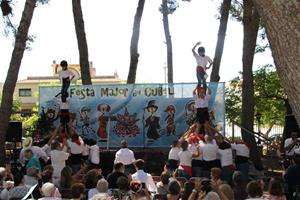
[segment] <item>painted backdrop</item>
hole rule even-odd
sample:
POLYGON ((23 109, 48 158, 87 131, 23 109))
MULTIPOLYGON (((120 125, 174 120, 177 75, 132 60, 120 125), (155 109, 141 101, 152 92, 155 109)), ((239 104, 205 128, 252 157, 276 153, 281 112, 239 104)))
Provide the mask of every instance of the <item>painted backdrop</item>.
MULTIPOLYGON (((122 139, 126 139, 130 147, 167 147, 171 145, 173 140, 179 137, 188 127, 192 122, 195 116, 194 102, 192 92, 197 84, 145 84, 127 85, 105 85, 71 86, 69 89, 69 108, 71 115, 71 120, 76 129, 82 137, 96 140, 99 146, 108 148, 113 147, 117 147, 122 139)), ((40 106, 39 110, 41 126, 46 132, 54 129, 59 123, 60 97, 54 98, 55 95, 60 92, 60 87, 40 87, 39 96, 40 106)), ((225 118, 224 89, 224 83, 209 83, 209 87, 212 91, 212 97, 209 103, 209 110, 212 125, 217 127, 224 134, 225 118)))

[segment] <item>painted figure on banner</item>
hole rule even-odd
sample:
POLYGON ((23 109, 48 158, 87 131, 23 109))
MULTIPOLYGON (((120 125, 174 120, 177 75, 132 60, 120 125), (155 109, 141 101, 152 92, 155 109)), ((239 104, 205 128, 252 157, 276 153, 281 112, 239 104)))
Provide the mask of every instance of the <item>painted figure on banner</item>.
POLYGON ((159 121, 160 119, 160 117, 154 115, 158 109, 158 107, 155 103, 155 100, 150 100, 148 103, 147 107, 145 108, 150 115, 145 121, 145 128, 149 127, 148 128, 147 133, 147 137, 150 139, 156 140, 157 139, 160 137, 159 131, 160 127, 159 121))
POLYGON ((90 137, 88 136, 92 134, 96 132, 95 131, 91 126, 91 122, 90 119, 89 114, 91 110, 89 107, 85 106, 83 106, 80 110, 80 120, 82 124, 81 127, 81 133, 83 138, 90 137))
POLYGON ((166 123, 167 121, 166 131, 168 136, 171 135, 175 135, 176 130, 175 121, 175 115, 176 109, 174 105, 168 105, 164 112, 168 113, 167 114, 166 118, 165 119, 166 123))
POLYGON ((128 136, 130 137, 134 137, 138 134, 140 133, 140 129, 138 128, 137 123, 140 120, 135 117, 137 117, 137 113, 130 114, 128 111, 128 110, 125 106, 125 111, 123 115, 121 114, 117 114, 116 120, 117 120, 114 130, 116 133, 118 135, 122 137, 128 136))
POLYGON ((46 107, 41 107, 41 111, 42 111, 39 117, 37 127, 38 125, 38 130, 40 130, 41 134, 50 134, 53 130, 54 132, 55 127, 54 125, 55 121, 59 118, 59 111, 55 107, 51 107, 45 108, 46 107))
POLYGON ((108 114, 111 110, 111 109, 110 105, 104 103, 97 105, 97 110, 98 110, 100 114, 98 118, 99 127, 97 133, 101 141, 102 140, 107 140, 107 127, 109 119, 108 114))
POLYGON ((196 119, 196 115, 195 102, 194 100, 190 100, 186 105, 185 107, 186 119, 186 123, 189 125, 187 126, 192 126, 194 123, 196 119))

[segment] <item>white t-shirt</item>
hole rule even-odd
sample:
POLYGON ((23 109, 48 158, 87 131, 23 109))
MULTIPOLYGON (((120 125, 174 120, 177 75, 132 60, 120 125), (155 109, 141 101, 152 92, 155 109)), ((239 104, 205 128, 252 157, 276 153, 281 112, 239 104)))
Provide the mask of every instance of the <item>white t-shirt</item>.
POLYGON ((212 161, 217 159, 218 147, 216 144, 210 143, 203 143, 203 145, 201 147, 201 152, 203 156, 203 160, 206 161, 212 161))
POLYGON ((68 158, 69 157, 69 153, 63 151, 57 150, 52 150, 50 153, 51 159, 51 163, 54 169, 53 173, 53 177, 55 177, 59 178, 61 175, 61 171, 65 166, 65 162, 68 158))
POLYGON ((70 77, 69 78, 71 79, 74 75, 74 73, 68 69, 64 70, 61 70, 59 73, 59 77, 62 82, 62 79, 70 77))
POLYGON ((67 144, 70 149, 70 153, 73 154, 82 154, 84 147, 84 143, 82 139, 81 138, 80 136, 79 139, 79 140, 81 144, 79 145, 74 142, 70 141, 72 140, 70 139, 67 140, 67 144))
POLYGON ((115 155, 115 159, 114 163, 120 162, 124 164, 124 165, 128 165, 133 163, 135 161, 134 152, 127 148, 123 148, 118 151, 117 151, 115 155))
POLYGON ((178 155, 179 157, 179 164, 185 166, 191 166, 192 162, 192 155, 193 155, 190 151, 186 150, 187 151, 180 151, 178 155))
POLYGON ((97 145, 93 145, 89 147, 90 151, 89 156, 89 160, 94 164, 98 164, 100 163, 99 150, 99 146, 97 145))
POLYGON ((48 144, 45 144, 42 148, 42 150, 46 153, 49 158, 50 156, 51 149, 50 146, 48 144))
POLYGON ((145 184, 147 188, 150 192, 155 192, 156 190, 156 186, 151 175, 147 173, 142 170, 137 170, 137 172, 132 175, 132 180, 138 180, 145 184))
POLYGON ((84 144, 83 149, 82 155, 84 156, 88 156, 89 154, 89 146, 86 144, 84 144))
POLYGON ((232 165, 233 163, 232 149, 230 148, 226 148, 228 149, 218 149, 218 152, 220 156, 221 165, 222 167, 232 165))
POLYGON ((197 54, 194 54, 195 60, 196 58, 197 66, 200 66, 204 68, 204 72, 206 70, 205 67, 206 67, 208 63, 212 63, 212 61, 210 57, 206 56, 203 57, 197 54))
POLYGON ((250 151, 248 147, 244 144, 231 144, 232 149, 236 151, 236 155, 239 156, 241 156, 249 158, 250 154, 250 151))
POLYGON ((171 160, 177 160, 178 162, 179 159, 178 154, 182 149, 178 147, 172 147, 170 151, 169 152, 168 159, 171 160))
MULTIPOLYGON (((298 144, 294 145, 294 147, 289 151, 290 152, 286 151, 286 155, 289 156, 293 156, 294 154, 295 149, 299 148, 299 145, 298 144)), ((287 138, 284 143, 284 148, 285 148, 291 144, 293 143, 293 142, 292 138, 287 138)), ((298 140, 300 139, 299 137, 298 140)))
MULTIPOLYGON (((197 153, 198 151, 197 150, 197 146, 193 143, 194 144, 189 144, 188 150, 193 154, 197 153)), ((199 145, 200 155, 197 157, 192 158, 192 159, 197 160, 203 160, 203 157, 201 153, 201 148, 199 145)), ((201 144, 202 140, 201 142, 200 140, 200 146, 201 144)))
POLYGON ((209 101, 211 97, 211 95, 207 94, 206 94, 204 98, 200 98, 196 95, 194 95, 195 101, 195 108, 207 108, 208 106, 209 101))

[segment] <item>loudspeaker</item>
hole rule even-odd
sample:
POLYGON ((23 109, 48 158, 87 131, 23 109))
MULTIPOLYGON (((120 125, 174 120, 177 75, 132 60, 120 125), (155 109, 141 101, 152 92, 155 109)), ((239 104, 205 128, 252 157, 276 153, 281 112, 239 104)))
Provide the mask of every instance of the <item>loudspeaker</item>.
POLYGON ((6 141, 9 142, 22 142, 22 122, 12 121, 10 121, 8 127, 7 131, 6 132, 6 141))

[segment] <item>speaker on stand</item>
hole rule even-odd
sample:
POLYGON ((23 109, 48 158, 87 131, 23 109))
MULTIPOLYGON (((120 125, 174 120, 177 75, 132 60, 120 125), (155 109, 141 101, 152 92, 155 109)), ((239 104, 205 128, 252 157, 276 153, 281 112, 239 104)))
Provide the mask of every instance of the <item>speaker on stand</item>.
POLYGON ((19 154, 21 150, 22 136, 22 122, 14 121, 10 121, 6 132, 6 153, 9 160, 12 164, 15 163, 17 163, 17 159, 19 158, 19 154))

